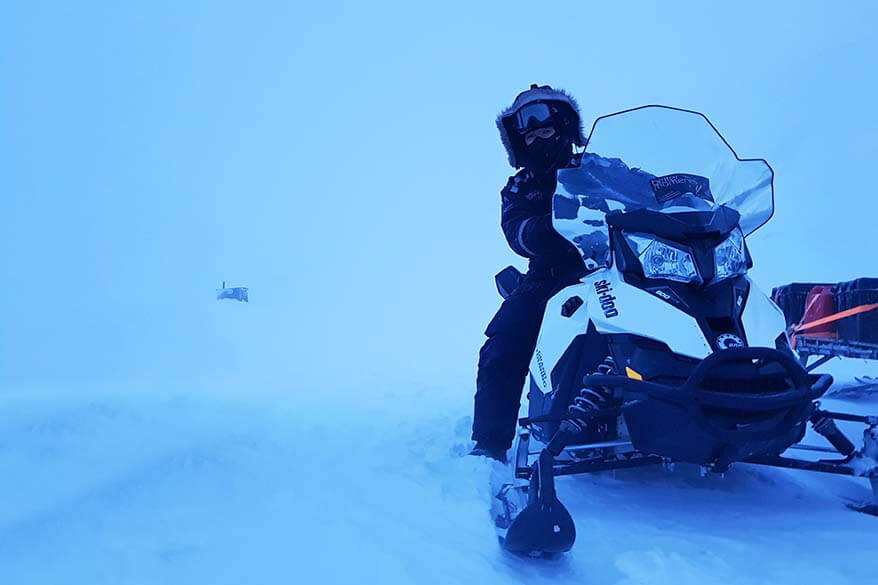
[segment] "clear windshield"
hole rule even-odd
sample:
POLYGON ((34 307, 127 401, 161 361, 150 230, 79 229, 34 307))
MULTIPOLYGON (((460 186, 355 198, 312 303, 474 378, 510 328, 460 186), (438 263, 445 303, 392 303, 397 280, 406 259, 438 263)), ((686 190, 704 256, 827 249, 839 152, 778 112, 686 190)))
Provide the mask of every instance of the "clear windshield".
POLYGON ((579 167, 558 171, 558 187, 553 202, 554 228, 578 247, 588 266, 607 264, 609 233, 603 216, 611 210, 629 211, 643 208, 669 213, 711 210, 723 205, 739 212, 741 229, 747 236, 769 220, 773 212, 773 171, 763 159, 740 159, 705 116, 700 113, 662 106, 646 106, 600 118, 595 122, 579 167))

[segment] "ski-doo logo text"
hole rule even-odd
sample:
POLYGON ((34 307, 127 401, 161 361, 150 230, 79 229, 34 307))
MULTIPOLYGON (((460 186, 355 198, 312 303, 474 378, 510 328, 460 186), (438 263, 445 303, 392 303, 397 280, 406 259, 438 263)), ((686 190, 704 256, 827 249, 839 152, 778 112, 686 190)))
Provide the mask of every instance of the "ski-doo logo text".
POLYGON ((599 302, 606 318, 610 318, 618 316, 619 314, 615 304, 616 297, 612 295, 612 288, 608 280, 600 280, 595 283, 595 287, 599 302))

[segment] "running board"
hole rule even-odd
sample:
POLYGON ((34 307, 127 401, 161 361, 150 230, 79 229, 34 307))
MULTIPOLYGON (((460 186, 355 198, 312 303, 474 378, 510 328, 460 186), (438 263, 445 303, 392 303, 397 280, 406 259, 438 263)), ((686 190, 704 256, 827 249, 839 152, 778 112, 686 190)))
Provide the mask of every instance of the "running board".
MULTIPOLYGON (((594 443, 570 445, 564 448, 563 452, 574 451, 579 451, 596 449, 617 448, 629 449, 634 453, 633 442, 620 440, 618 441, 611 441, 594 443)), ((837 450, 831 447, 801 444, 794 444, 787 449, 827 453, 838 454, 837 450)), ((537 450, 528 450, 528 455, 540 455, 541 449, 537 450)))

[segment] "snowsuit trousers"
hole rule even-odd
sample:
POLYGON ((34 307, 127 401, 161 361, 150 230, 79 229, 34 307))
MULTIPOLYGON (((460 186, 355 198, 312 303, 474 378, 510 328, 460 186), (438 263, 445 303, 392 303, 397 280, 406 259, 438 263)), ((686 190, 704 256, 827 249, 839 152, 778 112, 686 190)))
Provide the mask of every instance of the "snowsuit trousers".
POLYGON ((488 338, 480 350, 477 375, 472 438, 489 449, 504 450, 510 448, 515 435, 522 391, 536 344, 546 304, 549 299, 563 284, 556 278, 543 278, 527 275, 509 297, 504 300, 495 316, 488 325, 485 332, 488 338))

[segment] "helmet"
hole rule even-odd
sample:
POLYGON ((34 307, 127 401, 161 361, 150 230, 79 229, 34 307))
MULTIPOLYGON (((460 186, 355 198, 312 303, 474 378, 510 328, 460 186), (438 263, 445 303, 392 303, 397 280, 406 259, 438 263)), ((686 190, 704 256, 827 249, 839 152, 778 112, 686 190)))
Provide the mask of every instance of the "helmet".
POLYGON ((570 152, 573 144, 583 146, 585 142, 577 103, 571 96, 562 90, 556 90, 549 86, 540 86, 533 84, 530 88, 517 96, 512 105, 501 112, 497 119, 497 126, 511 165, 515 168, 526 167, 538 170, 550 170, 553 166, 557 168, 559 162, 570 152), (556 130, 556 135, 550 138, 536 140, 530 146, 525 143, 523 135, 533 130, 550 126, 556 130))

